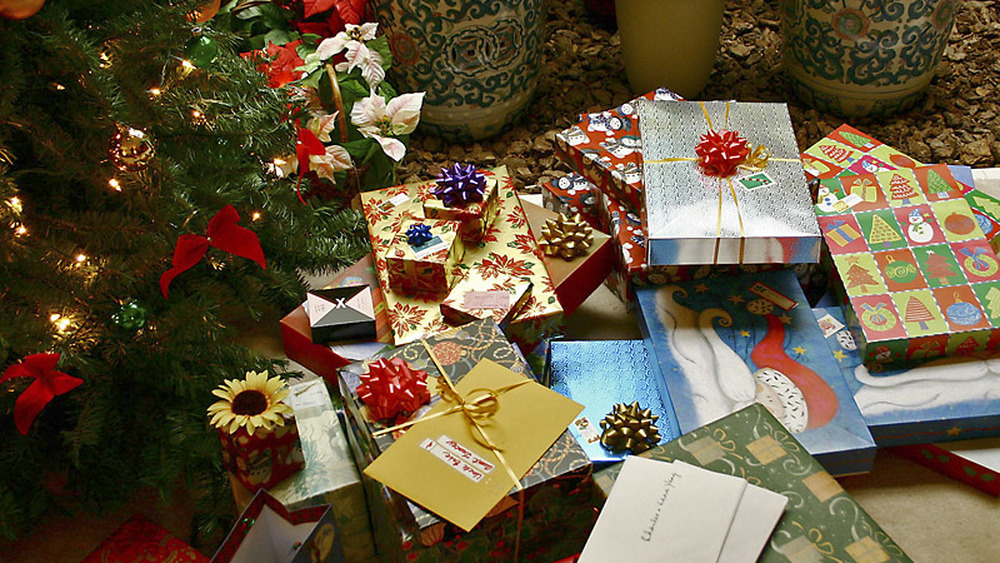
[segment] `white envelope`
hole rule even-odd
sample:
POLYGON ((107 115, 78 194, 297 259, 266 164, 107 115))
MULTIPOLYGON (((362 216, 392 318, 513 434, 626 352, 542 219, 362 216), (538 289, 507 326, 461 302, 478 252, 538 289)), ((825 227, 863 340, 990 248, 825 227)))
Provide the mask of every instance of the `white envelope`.
POLYGON ((719 558, 718 563, 752 563, 756 561, 773 532, 785 509, 788 499, 783 495, 755 485, 748 485, 745 491, 719 558))

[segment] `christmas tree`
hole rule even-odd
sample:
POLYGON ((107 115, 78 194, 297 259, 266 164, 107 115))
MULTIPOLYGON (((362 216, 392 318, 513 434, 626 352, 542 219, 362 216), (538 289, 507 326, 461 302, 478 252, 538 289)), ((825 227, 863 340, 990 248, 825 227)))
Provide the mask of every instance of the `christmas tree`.
POLYGON ((872 217, 872 225, 870 234, 868 239, 870 244, 874 247, 874 245, 881 244, 885 247, 889 247, 892 242, 902 240, 901 235, 884 219, 877 214, 872 217))
POLYGON ((926 330, 928 327, 926 323, 934 320, 934 316, 929 310, 924 303, 915 297, 911 296, 907 302, 905 314, 905 322, 910 323, 917 322, 922 330, 926 330))
POLYGON ((207 506, 224 513, 231 510, 217 437, 206 429, 206 407, 215 399, 209 392, 223 380, 273 364, 237 343, 236 325, 249 325, 267 311, 286 311, 303 299, 305 287, 298 271, 339 268, 360 257, 366 246, 361 217, 341 203, 311 206, 298 201, 294 185, 267 171, 277 156, 294 152, 294 133, 284 92, 268 88, 255 60, 246 60, 233 50, 240 39, 207 23, 197 24, 186 17, 201 1, 50 0, 37 14, 18 20, 0 19, 0 310, 0 373, 5 373, 0 410, 0 535, 11 539, 57 504, 56 494, 63 491, 88 507, 111 507, 140 486, 155 486, 166 492, 181 484, 193 488, 207 506))
POLYGON ((861 135, 846 131, 845 131, 840 133, 844 139, 859 149, 864 150, 871 148, 874 144, 871 140, 861 135))
POLYGON ((819 148, 824 154, 835 162, 842 162, 849 159, 851 152, 844 148, 831 145, 823 145, 819 148))
POLYGON ((878 282, 873 278, 872 273, 859 264, 853 263, 846 273, 847 280, 847 287, 852 288, 860 288, 861 292, 867 291, 866 286, 873 285, 878 285, 878 282))
POLYGON ((929 278, 938 278, 939 284, 944 285, 948 284, 950 278, 957 274, 948 262, 946 258, 929 250, 926 259, 926 272, 929 278))
POLYGON ((899 174, 893 174, 893 175, 890 181, 890 195, 893 200, 897 201, 901 200, 904 205, 909 203, 909 199, 917 196, 917 194, 908 180, 899 174))
POLYGON ((985 296, 986 301, 985 305, 988 313, 991 319, 996 319, 1000 318, 1000 289, 993 285, 987 292, 985 296))
POLYGON ((937 194, 938 198, 944 198, 947 193, 952 190, 952 186, 939 174, 933 170, 929 170, 927 177, 927 188, 930 193, 937 194))

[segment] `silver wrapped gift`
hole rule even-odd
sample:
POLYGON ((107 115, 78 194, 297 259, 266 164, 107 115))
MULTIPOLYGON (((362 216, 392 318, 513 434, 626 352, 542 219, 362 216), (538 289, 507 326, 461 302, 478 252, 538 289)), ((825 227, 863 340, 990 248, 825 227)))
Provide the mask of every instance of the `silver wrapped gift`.
POLYGON ((821 237, 786 105, 778 103, 696 102, 677 101, 658 102, 640 99, 637 107, 642 147, 645 209, 648 232, 648 263, 652 265, 801 263, 818 261, 821 237), (751 158, 726 177, 707 174, 699 164, 696 149, 702 136, 712 130, 737 132, 756 152, 754 158, 769 152, 768 159, 751 158))

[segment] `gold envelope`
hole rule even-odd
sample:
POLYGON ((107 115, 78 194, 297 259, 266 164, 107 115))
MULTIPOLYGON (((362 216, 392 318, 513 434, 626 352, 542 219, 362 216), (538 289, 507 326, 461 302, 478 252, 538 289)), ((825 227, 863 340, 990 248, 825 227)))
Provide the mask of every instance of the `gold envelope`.
MULTIPOLYGON (((498 502, 514 488, 514 484, 495 454, 477 441, 471 421, 460 411, 415 424, 365 469, 364 473, 466 531, 471 530, 498 502)), ((501 451, 516 476, 523 477, 582 410, 583 406, 535 382, 531 382, 498 393, 499 407, 494 416, 479 420, 487 435, 501 451)), ((522 381, 525 377, 489 360, 481 360, 455 387, 464 398, 477 389, 497 389, 522 381)), ((424 419, 451 408, 455 403, 442 400, 425 415, 424 419)))

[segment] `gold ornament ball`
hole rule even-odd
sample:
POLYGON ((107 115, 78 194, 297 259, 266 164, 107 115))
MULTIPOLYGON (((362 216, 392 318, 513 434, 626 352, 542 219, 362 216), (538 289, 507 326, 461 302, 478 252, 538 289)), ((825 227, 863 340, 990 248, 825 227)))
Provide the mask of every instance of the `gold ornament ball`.
POLYGON ((44 0, 0 0, 0 16, 9 19, 19 20, 27 18, 35 14, 41 9, 44 4, 44 0))
POLYGON ((149 136, 140 130, 129 127, 121 127, 113 139, 110 153, 115 166, 121 170, 134 172, 142 170, 148 166, 155 153, 155 148, 149 136))
POLYGON ((220 9, 221 0, 209 0, 202 3, 199 7, 188 14, 188 20, 197 23, 203 23, 214 17, 220 9))

